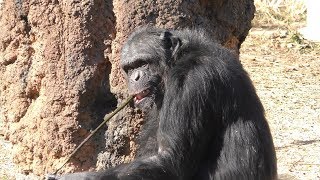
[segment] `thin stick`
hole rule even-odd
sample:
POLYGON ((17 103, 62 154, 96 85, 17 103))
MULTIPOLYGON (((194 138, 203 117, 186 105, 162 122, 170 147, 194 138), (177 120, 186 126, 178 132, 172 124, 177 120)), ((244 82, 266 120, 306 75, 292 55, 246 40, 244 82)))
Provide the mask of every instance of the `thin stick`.
POLYGON ((104 120, 95 130, 91 132, 89 136, 83 140, 75 150, 69 155, 67 159, 54 173, 55 176, 70 160, 78 151, 97 131, 109 120, 122 109, 133 99, 133 96, 129 96, 131 97, 127 98, 125 102, 119 106, 116 110, 112 112, 109 116, 105 115, 104 120))

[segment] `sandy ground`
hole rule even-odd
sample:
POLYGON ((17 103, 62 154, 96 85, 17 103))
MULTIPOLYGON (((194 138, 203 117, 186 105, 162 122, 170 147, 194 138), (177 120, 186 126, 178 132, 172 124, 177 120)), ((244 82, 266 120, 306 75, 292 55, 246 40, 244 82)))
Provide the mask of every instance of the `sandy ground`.
POLYGON ((320 179, 320 50, 318 45, 307 42, 299 42, 299 37, 285 30, 277 29, 269 29, 253 28, 246 40, 241 49, 241 60, 253 80, 259 96, 264 104, 267 118, 272 131, 277 154, 279 178, 291 180, 297 179, 306 180, 316 180, 320 179))
MULTIPOLYGON (((265 107, 266 113, 272 132, 277 153, 279 178, 291 180, 299 179, 304 180, 315 180, 320 179, 320 49, 317 45, 306 42, 300 42, 299 37, 292 34, 286 30, 279 29, 253 28, 246 40, 241 49, 241 61, 249 73, 255 85, 259 95, 265 107)), ((24 176, 21 174, 17 174, 17 168, 12 162, 10 151, 11 146, 9 142, 4 141, 0 134, 0 180, 15 179, 38 179, 33 176, 24 176)))

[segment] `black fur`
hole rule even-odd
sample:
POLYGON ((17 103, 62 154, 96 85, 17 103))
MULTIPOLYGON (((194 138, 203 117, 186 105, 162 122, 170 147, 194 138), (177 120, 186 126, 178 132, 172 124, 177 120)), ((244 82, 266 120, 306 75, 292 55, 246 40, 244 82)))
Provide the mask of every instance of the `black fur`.
POLYGON ((264 115, 264 109, 247 74, 237 58, 227 49, 215 43, 203 31, 197 30, 168 31, 159 29, 147 28, 142 28, 131 35, 122 51, 122 66, 128 77, 129 92, 134 95, 148 87, 150 93, 140 103, 140 107, 149 113, 147 125, 142 132, 140 147, 137 158, 132 162, 101 172, 76 175, 67 175, 65 178, 103 179, 137 180, 141 179, 164 180, 238 180, 277 179, 276 157, 272 139, 268 125, 264 115))

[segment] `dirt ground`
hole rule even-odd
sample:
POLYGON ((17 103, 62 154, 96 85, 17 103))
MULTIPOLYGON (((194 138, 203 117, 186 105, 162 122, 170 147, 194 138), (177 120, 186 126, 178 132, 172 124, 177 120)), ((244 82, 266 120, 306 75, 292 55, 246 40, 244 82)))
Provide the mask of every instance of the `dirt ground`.
POLYGON ((279 179, 284 179, 293 180, 297 179, 304 180, 316 180, 320 179, 320 51, 319 44, 310 43, 302 39, 299 34, 275 27, 276 28, 253 28, 246 40, 241 49, 241 61, 253 80, 259 96, 264 104, 267 118, 272 131, 277 155, 279 179))
MULTIPOLYGON (((293 180, 297 179, 306 180, 320 179, 320 49, 320 45, 308 42, 304 40, 297 34, 289 31, 284 28, 275 27, 273 28, 253 28, 241 48, 241 61, 249 73, 255 85, 259 95, 265 107, 266 113, 272 132, 277 153, 279 178, 284 179, 293 180)), ((19 173, 12 161, 10 150, 11 146, 9 142, 4 141, 0 134, 0 180, 15 179, 38 179, 32 175, 26 176, 19 173)))

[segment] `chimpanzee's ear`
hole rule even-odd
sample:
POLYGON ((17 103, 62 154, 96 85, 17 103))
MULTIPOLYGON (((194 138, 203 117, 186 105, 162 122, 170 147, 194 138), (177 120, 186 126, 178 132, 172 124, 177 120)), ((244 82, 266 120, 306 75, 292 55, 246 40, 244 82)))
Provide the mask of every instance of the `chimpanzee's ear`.
POLYGON ((181 41, 178 37, 174 36, 171 32, 167 31, 165 31, 161 33, 160 38, 163 42, 164 44, 164 48, 170 50, 171 50, 172 56, 176 55, 175 54, 178 50, 181 45, 181 41))

